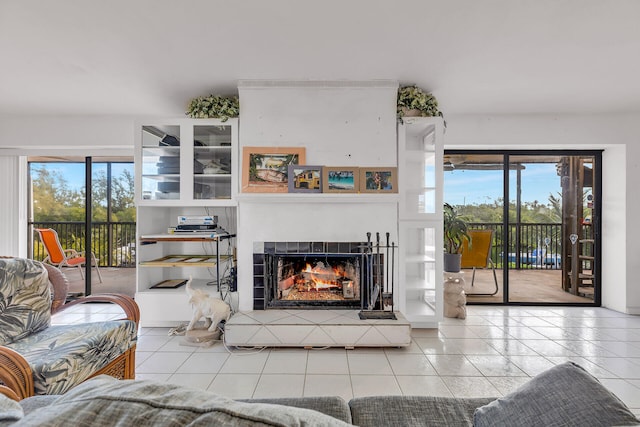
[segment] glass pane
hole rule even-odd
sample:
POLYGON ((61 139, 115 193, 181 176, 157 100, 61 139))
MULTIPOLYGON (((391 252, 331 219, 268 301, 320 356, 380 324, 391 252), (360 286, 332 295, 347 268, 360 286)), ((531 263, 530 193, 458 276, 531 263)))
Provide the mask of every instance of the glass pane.
POLYGON ((194 126, 194 199, 231 199, 231 178, 232 166, 231 157, 232 131, 231 126, 218 125, 214 126, 194 126))
POLYGON ((589 236, 591 214, 587 204, 592 197, 593 159, 560 155, 540 156, 511 156, 509 179, 509 301, 520 302, 591 302, 593 297, 592 259, 593 241, 589 236), (575 235, 576 244, 571 243, 571 235, 575 235))
POLYGON ((136 222, 136 211, 133 192, 134 184, 134 163, 111 163, 111 173, 112 177, 111 190, 111 221, 120 222, 136 222))
POLYGON ((103 222, 107 221, 107 163, 92 163, 91 167, 92 171, 92 183, 91 187, 92 215, 93 221, 103 222))
POLYGON ((503 302, 503 275, 502 271, 504 251, 502 241, 503 225, 503 182, 504 156, 500 154, 444 154, 444 201, 453 206, 457 213, 467 221, 471 238, 471 245, 462 245, 462 272, 464 272, 465 290, 468 302, 503 302), (475 246, 473 241, 475 229, 478 231, 475 246))
POLYGON ((154 200, 163 199, 180 199, 180 135, 179 126, 166 126, 162 127, 148 126, 143 126, 142 133, 142 198, 154 200))

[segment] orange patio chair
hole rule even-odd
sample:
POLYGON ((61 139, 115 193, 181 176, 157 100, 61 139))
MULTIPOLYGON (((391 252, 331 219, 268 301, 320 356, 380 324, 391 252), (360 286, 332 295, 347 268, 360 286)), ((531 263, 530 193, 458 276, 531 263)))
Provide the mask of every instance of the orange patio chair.
MULTIPOLYGON (((83 268, 86 263, 86 258, 83 253, 78 252, 72 249, 63 249, 59 240, 58 233, 53 229, 50 228, 46 229, 36 229, 47 253, 47 257, 42 262, 48 263, 60 269, 63 267, 77 267, 80 272, 82 278, 84 279, 84 273, 83 268)), ((100 283, 103 282, 102 278, 95 255, 91 252, 91 265, 96 268, 100 283)))

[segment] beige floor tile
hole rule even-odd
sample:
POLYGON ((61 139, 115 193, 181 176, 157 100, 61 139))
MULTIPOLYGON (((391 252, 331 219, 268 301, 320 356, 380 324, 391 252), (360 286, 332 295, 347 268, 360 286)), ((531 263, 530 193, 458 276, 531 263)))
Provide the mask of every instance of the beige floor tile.
POLYGON ((396 375, 397 381, 402 391, 402 395, 418 395, 429 396, 452 397, 454 396, 447 387, 441 377, 435 376, 409 375, 396 375))
POLYGON ((346 375, 331 375, 327 374, 323 375, 308 374, 306 376, 303 395, 306 397, 309 396, 339 396, 348 401, 353 397, 353 393, 350 376, 346 375))
POLYGON ((305 375, 299 374, 262 374, 256 387, 253 397, 258 398, 296 397, 303 397, 303 392, 305 379, 305 375))
POLYGON ((247 399, 252 398, 254 392, 259 379, 260 379, 260 374, 218 374, 211 383, 207 389, 219 395, 234 399, 247 399))
POLYGON ((396 395, 400 395, 402 392, 394 375, 351 375, 351 380, 353 389, 354 397, 373 396, 396 395))

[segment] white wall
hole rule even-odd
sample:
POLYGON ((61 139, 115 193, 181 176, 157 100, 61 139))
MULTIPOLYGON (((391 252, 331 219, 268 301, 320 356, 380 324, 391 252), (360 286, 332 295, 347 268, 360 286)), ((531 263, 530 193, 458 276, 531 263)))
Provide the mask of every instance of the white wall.
POLYGON ((0 156, 17 154, 30 155, 62 155, 87 156, 114 155, 133 156, 134 126, 134 117, 94 116, 1 116, 0 121, 0 156))
POLYGON ((630 122, 635 134, 634 136, 635 140, 626 145, 626 192, 625 196, 626 204, 626 221, 627 227, 624 231, 625 235, 625 239, 614 242, 616 251, 627 249, 625 253, 627 262, 626 269, 627 274, 626 289, 626 293, 627 299, 626 304, 628 313, 636 314, 640 315, 640 285, 637 278, 640 267, 640 233, 637 226, 640 213, 640 198, 637 192, 640 179, 640 138, 640 118, 636 117, 630 122))
POLYGON ((565 115, 507 116, 447 116, 448 127, 445 136, 445 148, 488 149, 604 149, 603 158, 602 266, 602 305, 623 312, 640 314, 640 288, 634 284, 639 265, 638 258, 631 254, 638 253, 640 233, 634 226, 634 212, 639 212, 638 198, 634 196, 635 185, 640 179, 637 156, 629 155, 628 150, 638 154, 640 114, 602 116, 565 115))

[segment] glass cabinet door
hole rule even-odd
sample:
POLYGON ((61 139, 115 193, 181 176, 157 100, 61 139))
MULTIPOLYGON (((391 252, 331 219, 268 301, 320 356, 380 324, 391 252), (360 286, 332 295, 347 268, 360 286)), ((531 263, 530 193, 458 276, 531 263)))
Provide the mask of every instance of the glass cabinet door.
POLYGON ((180 126, 142 126, 141 145, 142 154, 141 199, 148 200, 180 199, 180 126))
POLYGON ((193 199, 231 199, 232 158, 232 125, 194 125, 193 130, 193 150, 194 156, 193 199))

